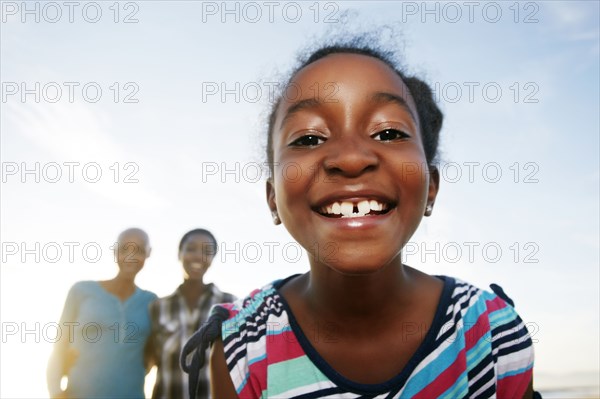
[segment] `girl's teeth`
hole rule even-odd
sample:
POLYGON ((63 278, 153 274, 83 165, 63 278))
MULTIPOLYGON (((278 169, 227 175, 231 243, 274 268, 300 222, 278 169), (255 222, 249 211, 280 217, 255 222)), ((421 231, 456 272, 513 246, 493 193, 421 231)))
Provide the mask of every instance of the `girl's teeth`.
POLYGON ((341 213, 341 205, 337 202, 335 202, 332 206, 332 213, 336 215, 340 215, 341 213))
POLYGON ((359 217, 367 215, 372 211, 382 211, 388 207, 375 200, 362 200, 356 204, 347 201, 335 202, 332 204, 321 208, 321 212, 332 215, 342 215, 342 217, 359 217), (356 207, 357 211, 353 212, 356 207))
POLYGON ((352 215, 354 206, 353 203, 349 202, 342 202, 341 205, 341 214, 344 216, 350 216, 352 215))
POLYGON ((369 202, 369 206, 370 210, 377 211, 381 211, 383 207, 383 206, 378 203, 378 202, 374 200, 370 200, 369 202))
POLYGON ((370 212, 370 202, 367 200, 363 200, 365 201, 360 201, 357 206, 358 210, 358 213, 362 215, 365 215, 370 212))

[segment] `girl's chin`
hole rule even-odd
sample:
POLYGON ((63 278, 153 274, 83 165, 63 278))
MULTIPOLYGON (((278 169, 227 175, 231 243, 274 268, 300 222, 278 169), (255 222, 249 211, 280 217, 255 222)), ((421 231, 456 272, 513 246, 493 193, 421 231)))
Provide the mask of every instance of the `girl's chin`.
POLYGON ((120 269, 121 273, 127 275, 135 275, 142 269, 138 267, 133 267, 125 265, 126 266, 121 266, 120 269))
POLYGON ((204 273, 201 271, 198 272, 194 271, 188 271, 187 274, 187 279, 193 281, 203 280, 204 273))
POLYGON ((385 269, 389 262, 382 260, 380 261, 371 257, 370 258, 353 256, 355 257, 346 258, 348 259, 340 257, 334 261, 325 262, 325 265, 332 270, 343 275, 353 276, 368 275, 377 273, 385 269))
POLYGON ((385 267, 381 265, 367 265, 363 264, 357 265, 351 265, 345 264, 343 265, 329 265, 328 264, 329 268, 342 275, 349 276, 366 276, 380 272, 385 267))
POLYGON ((313 254, 312 259, 314 264, 323 264, 333 270, 345 275, 366 275, 379 272, 384 269, 394 261, 395 256, 391 253, 386 255, 381 251, 376 251, 368 250, 362 251, 356 246, 345 248, 340 246, 334 251, 329 251, 326 255, 324 251, 320 254, 313 254), (314 255, 322 255, 319 257, 314 255))

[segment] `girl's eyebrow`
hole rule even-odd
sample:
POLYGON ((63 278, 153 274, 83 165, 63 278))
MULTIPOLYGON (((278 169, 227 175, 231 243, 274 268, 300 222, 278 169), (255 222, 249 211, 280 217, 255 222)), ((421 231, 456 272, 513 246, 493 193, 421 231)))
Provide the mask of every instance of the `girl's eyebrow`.
POLYGON ((406 111, 407 111, 412 118, 415 122, 418 120, 410 108, 406 100, 402 97, 398 95, 390 93, 384 92, 375 92, 370 98, 370 100, 376 103, 381 104, 393 103, 398 105, 406 111))
MULTIPOLYGON (((406 100, 402 97, 393 93, 383 92, 377 92, 370 96, 370 101, 380 104, 385 104, 392 103, 398 105, 407 112, 416 123, 417 120, 414 114, 410 108, 406 100)), ((285 116, 282 120, 281 125, 284 125, 288 119, 301 110, 315 108, 320 106, 324 103, 319 98, 311 97, 296 102, 287 108, 285 116)))
POLYGON ((304 109, 308 109, 318 107, 323 103, 317 98, 312 97, 306 99, 300 100, 292 104, 286 111, 286 113, 280 125, 284 125, 287 120, 296 113, 304 109))

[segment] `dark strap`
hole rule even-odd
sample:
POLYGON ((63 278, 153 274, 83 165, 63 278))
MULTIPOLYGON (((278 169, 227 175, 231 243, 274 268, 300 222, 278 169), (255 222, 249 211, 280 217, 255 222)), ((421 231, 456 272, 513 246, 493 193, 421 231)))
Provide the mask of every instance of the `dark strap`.
POLYGON ((496 295, 512 306, 513 308, 515 307, 514 302, 504 291, 499 285, 495 284, 490 284, 490 287, 496 295))
POLYGON ((180 357, 180 364, 183 371, 188 373, 189 385, 189 393, 190 399, 196 398, 199 380, 199 375, 200 371, 204 366, 206 362, 206 351, 211 343, 221 336, 221 328, 222 322, 228 319, 229 315, 229 311, 221 306, 215 306, 212 310, 207 322, 202 325, 200 329, 193 334, 183 347, 180 357), (187 364, 187 357, 193 353, 190 364, 187 364))

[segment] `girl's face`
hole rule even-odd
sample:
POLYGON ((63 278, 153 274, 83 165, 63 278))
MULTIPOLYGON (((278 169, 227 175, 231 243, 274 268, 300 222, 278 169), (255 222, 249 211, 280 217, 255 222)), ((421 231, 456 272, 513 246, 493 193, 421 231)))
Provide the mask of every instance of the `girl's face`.
POLYGON ((201 280, 210 266, 214 257, 214 244, 211 238, 203 234, 193 234, 184 241, 181 251, 179 253, 179 258, 182 263, 185 273, 186 279, 197 280, 201 280))
POLYGON ((332 54, 305 67, 296 74, 277 111, 272 133, 274 176, 267 184, 267 198, 271 210, 276 212, 293 237, 308 251, 312 265, 324 265, 345 274, 365 274, 379 270, 392 262, 400 263, 400 252, 418 227, 427 205, 434 203, 439 181, 437 171, 428 168, 419 128, 416 108, 405 84, 393 70, 376 58, 353 54, 332 54))

